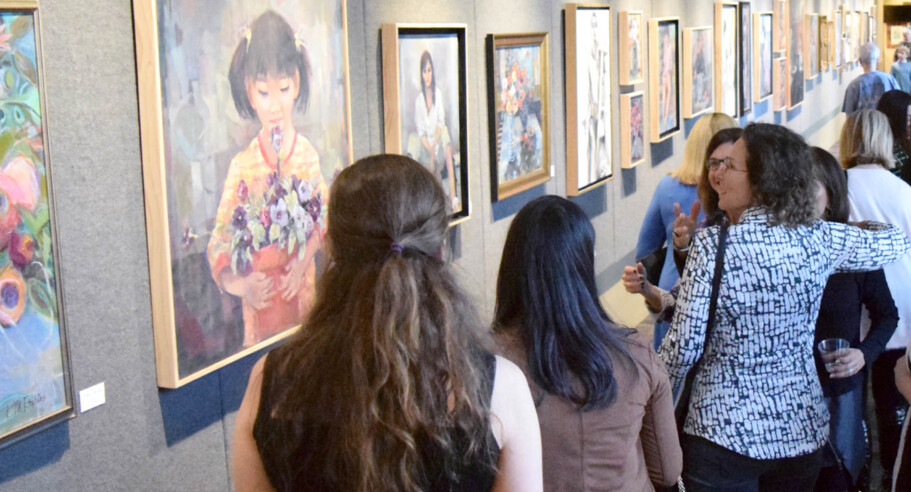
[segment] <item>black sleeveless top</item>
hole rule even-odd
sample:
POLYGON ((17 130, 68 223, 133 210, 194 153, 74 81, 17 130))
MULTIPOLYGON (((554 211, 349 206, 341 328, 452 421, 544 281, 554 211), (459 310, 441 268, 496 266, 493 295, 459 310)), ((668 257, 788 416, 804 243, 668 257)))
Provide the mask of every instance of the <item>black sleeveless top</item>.
MULTIPOLYGON (((335 490, 332 482, 311 458, 322 451, 320 444, 326 440, 325 424, 299 423, 273 418, 273 386, 282 383, 276 380, 276 366, 283 355, 280 347, 272 351, 264 364, 260 402, 253 428, 253 435, 267 475, 273 487, 279 491, 328 491, 335 490), (270 443, 289 438, 299 434, 301 441, 294 448, 291 456, 283 458, 270 443)), ((420 451, 428 468, 425 490, 436 492, 472 491, 486 491, 491 489, 496 475, 495 465, 500 451, 492 432, 488 431, 484 448, 466 461, 457 458, 464 456, 468 443, 467 436, 459 434, 452 437, 456 447, 455 453, 444 453, 434 444, 417 439, 420 451)), ((484 353, 483 360, 482 387, 489 403, 492 395, 495 366, 495 357, 489 353, 484 353)))

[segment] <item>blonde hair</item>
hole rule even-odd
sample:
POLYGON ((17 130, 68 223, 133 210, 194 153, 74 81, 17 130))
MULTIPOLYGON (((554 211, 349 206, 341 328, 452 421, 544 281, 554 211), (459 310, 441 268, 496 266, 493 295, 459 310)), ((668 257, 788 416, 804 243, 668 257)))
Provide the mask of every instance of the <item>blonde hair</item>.
POLYGON ((698 120, 690 133, 685 145, 683 159, 679 167, 669 174, 683 184, 695 185, 699 182, 704 164, 706 147, 714 135, 721 130, 738 126, 734 119, 726 114, 717 112, 704 115, 698 120))
POLYGON ((887 117, 881 111, 866 109, 857 111, 848 117, 842 129, 840 147, 839 152, 842 166, 849 169, 857 165, 874 163, 882 165, 886 169, 894 168, 893 147, 893 138, 887 117))

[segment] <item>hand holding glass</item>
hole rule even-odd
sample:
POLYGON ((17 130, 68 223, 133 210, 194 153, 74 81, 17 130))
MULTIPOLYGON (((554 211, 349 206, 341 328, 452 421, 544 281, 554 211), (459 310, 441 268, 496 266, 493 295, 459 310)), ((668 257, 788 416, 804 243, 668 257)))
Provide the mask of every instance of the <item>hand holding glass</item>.
POLYGON ((840 363, 838 362, 838 358, 846 352, 850 347, 848 340, 841 338, 831 338, 820 341, 817 347, 825 364, 826 370, 831 373, 835 370, 840 363))

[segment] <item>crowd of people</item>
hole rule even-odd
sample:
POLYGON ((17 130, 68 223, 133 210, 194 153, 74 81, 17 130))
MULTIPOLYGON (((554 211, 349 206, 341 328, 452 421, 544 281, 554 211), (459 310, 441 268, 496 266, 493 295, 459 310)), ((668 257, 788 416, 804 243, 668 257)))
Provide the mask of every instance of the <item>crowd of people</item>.
POLYGON ((886 90, 870 109, 853 110, 844 125, 838 159, 783 126, 755 122, 742 129, 729 117, 713 113, 700 118, 687 141, 683 164, 661 182, 642 228, 637 254, 644 260, 624 270, 622 281, 628 291, 640 294, 662 325, 651 341, 638 331, 615 324, 601 306, 595 280, 595 230, 582 208, 566 198, 545 195, 526 204, 512 220, 501 257, 493 321, 484 324, 449 266, 446 253, 451 203, 436 177, 421 164, 405 156, 383 155, 363 158, 340 173, 332 185, 327 220, 327 262, 317 284, 316 302, 296 335, 255 364, 237 418, 232 449, 236 490, 517 490, 521 491, 642 490, 857 490, 866 458, 863 378, 872 376, 882 459, 892 490, 911 490, 911 454, 897 438, 911 393, 911 364, 906 353, 911 334, 911 185, 907 182, 911 101, 886 90), (862 330, 863 309, 870 321, 862 330))

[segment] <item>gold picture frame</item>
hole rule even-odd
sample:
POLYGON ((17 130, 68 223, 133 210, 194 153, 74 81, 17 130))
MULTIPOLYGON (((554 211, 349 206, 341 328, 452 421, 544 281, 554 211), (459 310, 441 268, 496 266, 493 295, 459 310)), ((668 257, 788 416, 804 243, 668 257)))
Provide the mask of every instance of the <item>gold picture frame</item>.
POLYGON ((491 156, 491 193, 493 202, 518 194, 550 180, 549 85, 548 34, 543 32, 534 33, 490 34, 487 39, 488 94, 489 114, 489 133, 491 156))
POLYGON ((644 91, 637 91, 620 95, 620 134, 621 168, 630 169, 645 161, 645 138, 644 91))
POLYGON ((644 37, 645 27, 643 11, 621 11, 618 15, 618 26, 619 85, 634 85, 644 81, 644 72, 643 53, 645 49, 644 37))
MULTIPOLYGON (((178 7, 161 0, 134 0, 133 7, 143 173, 157 379, 160 388, 178 388, 295 333, 314 291, 312 280, 320 252, 311 249, 313 234, 322 234, 328 185, 335 173, 353 162, 349 85, 346 0, 294 0, 277 5, 267 0, 248 1, 243 12, 234 12, 228 3, 218 1, 190 14, 169 10, 178 7), (240 111, 262 89, 230 90, 214 85, 232 76, 228 68, 242 45, 246 54, 258 39, 256 32, 279 35, 289 50, 296 50, 317 70, 296 70, 313 79, 307 83, 309 105, 297 104, 306 92, 296 84, 294 106, 287 109, 292 115, 267 125, 254 107, 240 111), (277 286, 283 271, 301 262, 306 267, 302 282, 286 301, 273 294, 256 310, 242 297, 231 295, 219 281, 228 273, 241 280, 256 272, 277 286), (296 195, 317 212, 302 240, 291 241, 291 224, 307 218, 289 219, 276 209, 276 222, 262 218, 271 216, 262 197, 294 186, 296 195), (228 175, 269 163, 270 155, 277 155, 276 172, 246 177, 235 190, 228 190, 228 175), (218 222, 224 202, 236 199, 245 206, 261 206, 263 213, 244 212, 242 221, 218 222), (206 139, 188 140, 178 118, 183 110, 207 132, 206 139), (179 65, 170 58, 178 43, 209 43, 194 57, 182 57, 179 65), (263 237, 252 231, 250 240, 224 242, 218 234, 244 234, 248 227, 268 229, 263 237), (244 26, 222 25, 228 19, 245 18, 250 11, 259 13, 244 26), (309 170, 298 181, 315 187, 308 193, 296 187, 297 167, 309 170), (219 187, 219 173, 223 173, 225 185, 219 187), (212 202, 220 209, 213 217, 212 202), (163 70, 162 63, 172 63, 169 70, 163 70), (185 194, 198 197, 187 203, 185 194), (322 15, 301 15, 313 11, 322 15)), ((236 84, 253 84, 241 76, 236 84)))
POLYGON ((714 107, 714 70, 712 66, 714 59, 714 39, 712 26, 683 28, 683 118, 693 118, 712 111, 714 107), (697 100, 697 95, 700 91, 701 86, 702 98, 697 100))
POLYGON ((605 184, 613 177, 611 89, 611 12, 609 6, 595 5, 565 4, 565 53, 566 143, 567 181, 566 190, 568 196, 577 196, 605 184))

